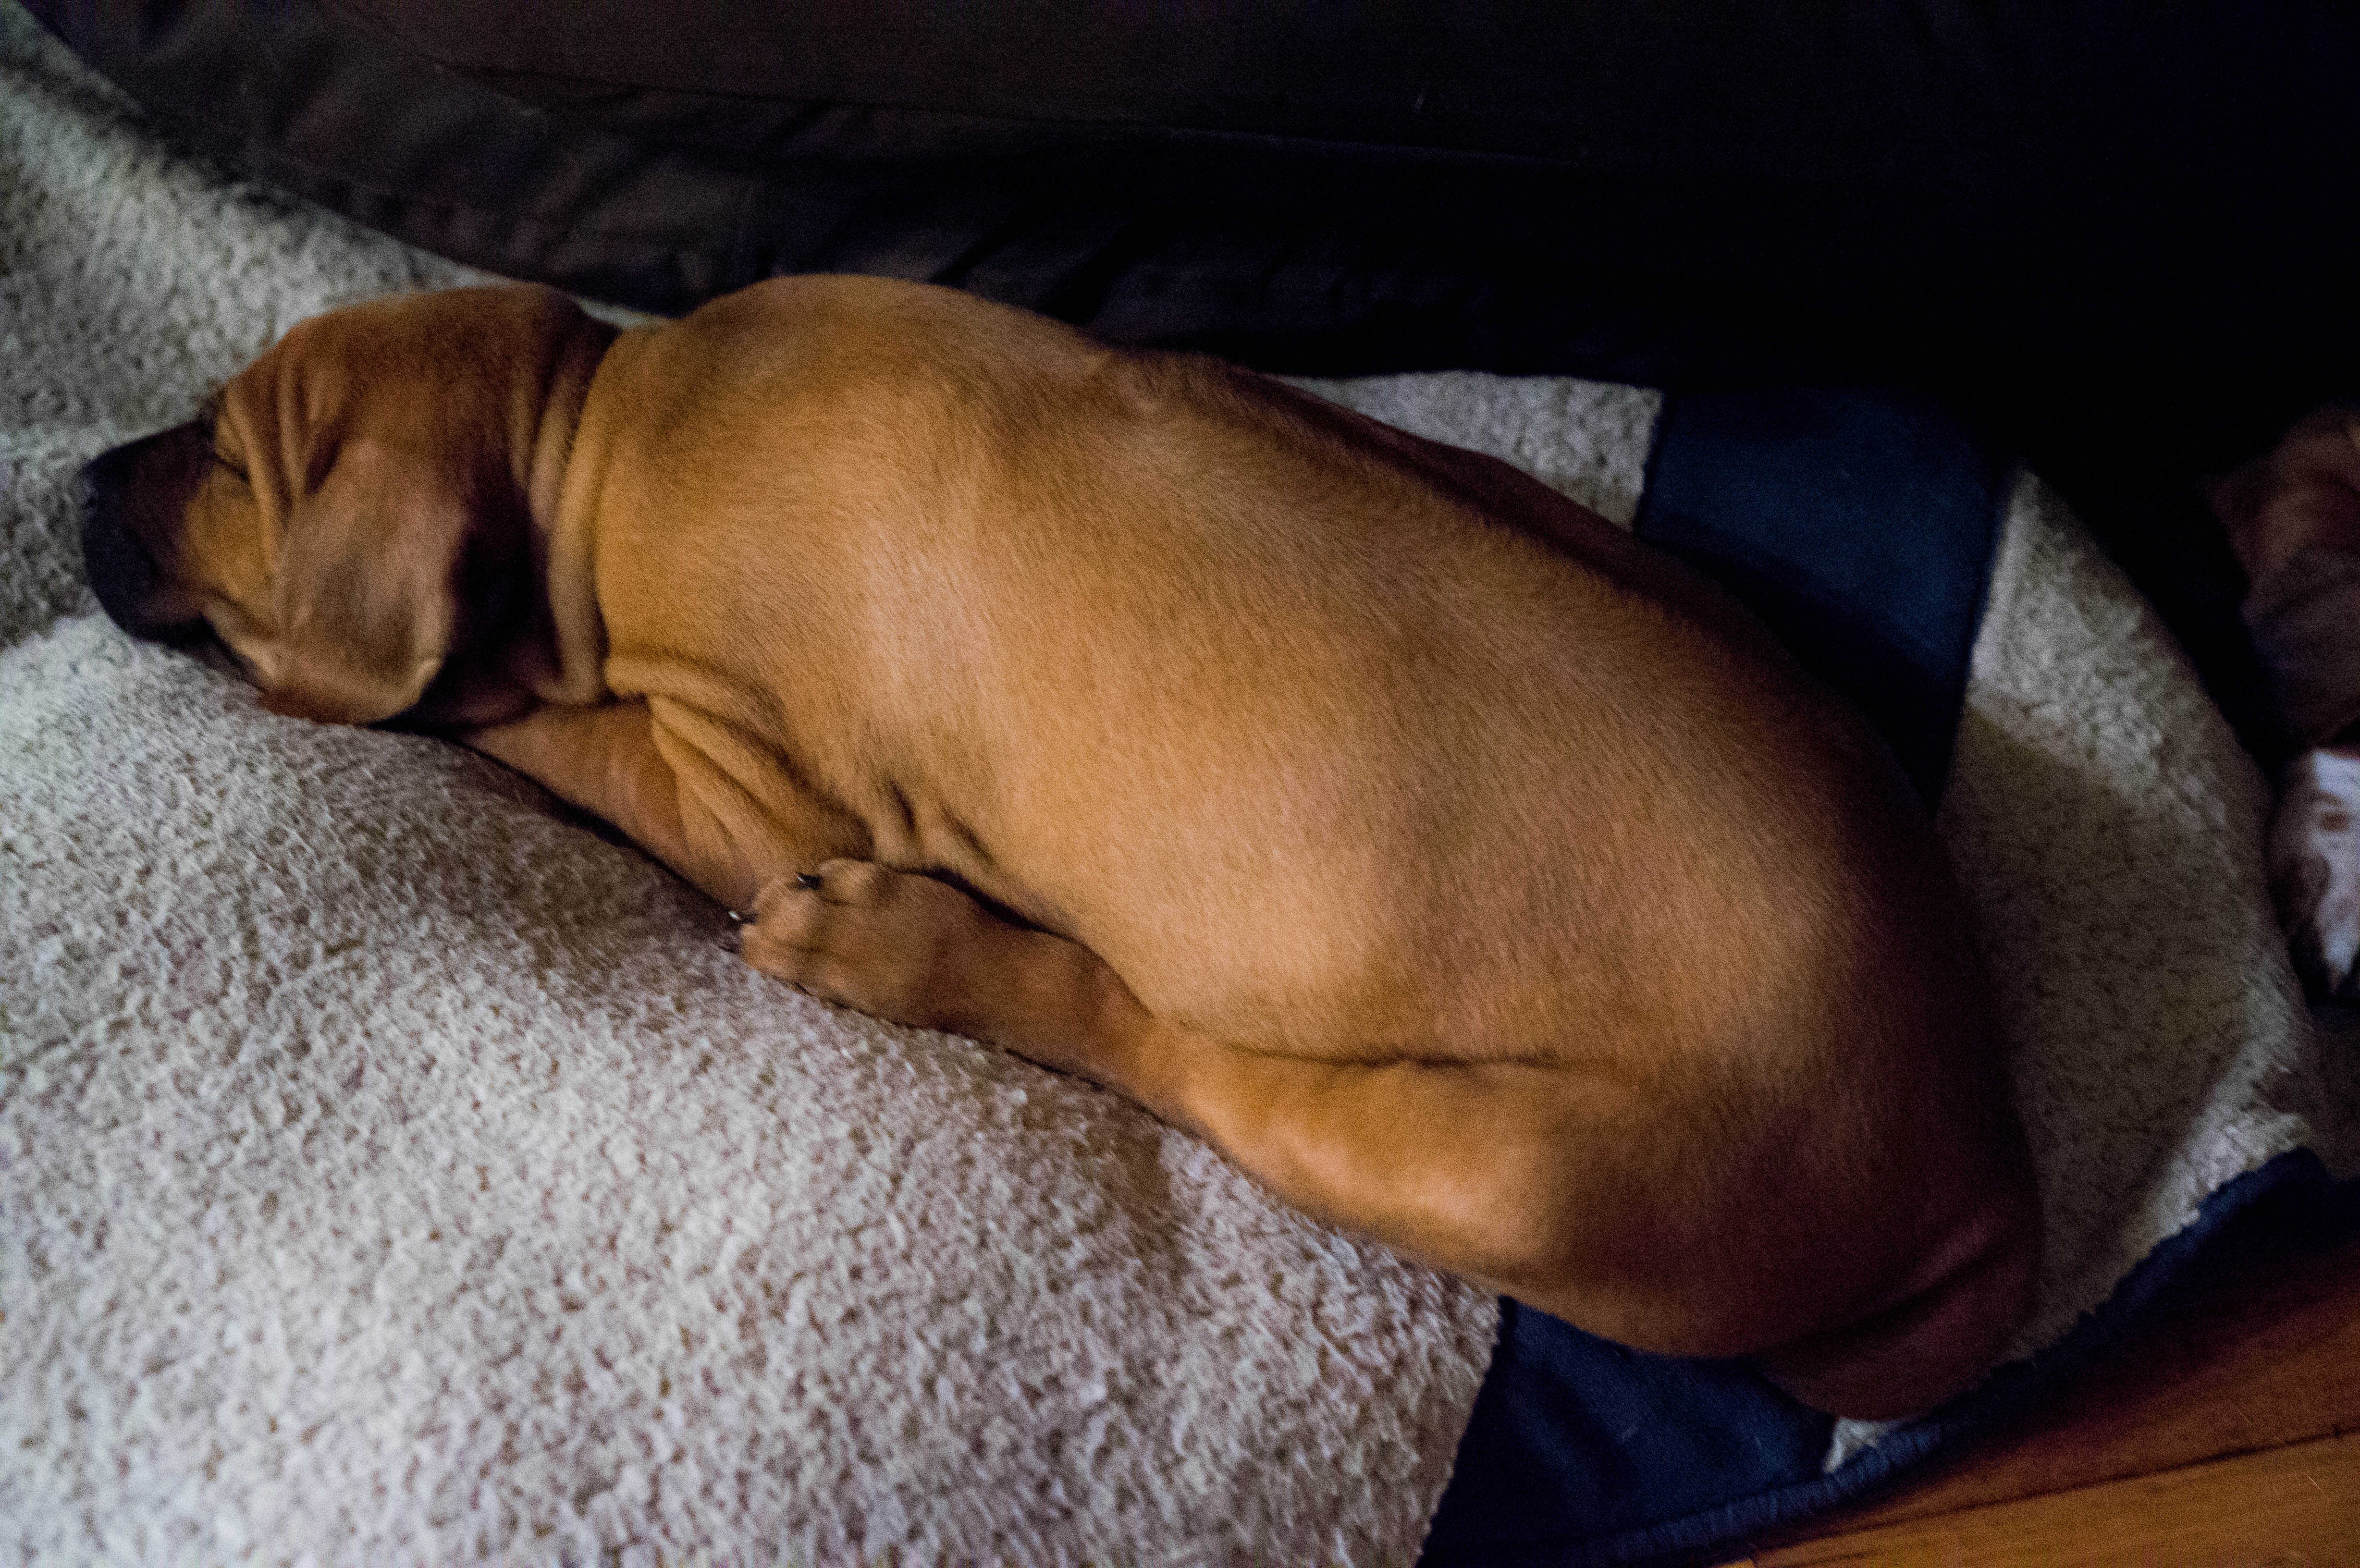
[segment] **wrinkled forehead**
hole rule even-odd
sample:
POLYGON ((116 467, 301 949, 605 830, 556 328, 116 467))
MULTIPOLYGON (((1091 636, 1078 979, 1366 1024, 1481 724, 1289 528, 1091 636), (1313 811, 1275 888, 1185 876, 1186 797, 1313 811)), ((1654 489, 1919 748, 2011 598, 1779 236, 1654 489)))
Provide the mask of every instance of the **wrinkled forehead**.
POLYGON ((300 321, 226 383, 213 397, 209 412, 216 420, 239 426, 241 435, 265 421, 311 428, 338 419, 409 359, 389 342, 386 327, 344 310, 300 321))
POLYGON ((198 419, 188 425, 199 470, 183 506, 180 558, 182 571, 202 585, 244 604, 267 596, 285 521, 284 487, 265 475, 258 483, 255 475, 269 466, 257 462, 254 448, 230 433, 242 423, 232 417, 234 380, 208 398, 198 419))
POLYGON ((345 307, 298 323, 225 387, 217 411, 226 439, 251 444, 261 460, 284 466, 299 487, 314 481, 324 452, 356 433, 444 464, 464 463, 523 439, 571 330, 587 319, 556 290, 513 285, 390 296, 345 307))
POLYGON ((205 410, 220 448, 247 468, 259 501, 287 506, 319 485, 343 444, 359 433, 427 456, 443 446, 454 419, 464 418, 465 344, 399 311, 363 306, 300 322, 221 388, 205 410))

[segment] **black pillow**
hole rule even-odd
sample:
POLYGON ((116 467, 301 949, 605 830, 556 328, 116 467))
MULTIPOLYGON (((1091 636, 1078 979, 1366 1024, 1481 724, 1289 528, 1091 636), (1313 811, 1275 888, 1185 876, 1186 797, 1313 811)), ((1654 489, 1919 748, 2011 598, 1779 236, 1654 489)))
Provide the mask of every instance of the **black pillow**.
POLYGON ((777 271, 857 270, 933 279, 1074 320, 1116 340, 1196 344, 1273 367, 1330 372, 1454 365, 1676 381, 1843 376, 1972 385, 2042 367, 2124 388, 2185 425, 2156 384, 2308 369, 2360 343, 2343 266, 2358 230, 2349 170, 2360 165, 2360 18, 2332 5, 1986 4, 1986 0, 1682 0, 1645 6, 1540 0, 1284 0, 1159 6, 1121 0, 830 0, 768 6, 714 0, 30 0, 78 53, 189 136, 279 183, 442 254, 664 312, 777 271))

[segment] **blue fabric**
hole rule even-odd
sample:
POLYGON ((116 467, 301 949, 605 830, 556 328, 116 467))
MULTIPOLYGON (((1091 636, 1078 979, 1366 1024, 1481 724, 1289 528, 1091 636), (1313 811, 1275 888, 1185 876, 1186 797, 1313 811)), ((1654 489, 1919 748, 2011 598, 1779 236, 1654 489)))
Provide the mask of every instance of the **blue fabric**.
MULTIPOLYGON (((1688 1558, 1835 1506, 2013 1410, 2100 1345, 2238 1214, 2272 1192, 2320 1192, 2319 1207, 2360 1208, 2360 1189, 2333 1190, 2314 1156, 2293 1154, 2213 1193, 2198 1222, 2147 1258, 2103 1311, 2036 1361, 2007 1368, 1951 1407, 1911 1423, 1831 1475, 1820 1473, 1832 1422, 1781 1393, 1743 1363, 1688 1361, 1643 1355, 1587 1334, 1546 1313, 1503 1300, 1500 1336, 1425 1549, 1429 1568, 1590 1564, 1688 1558)), ((1667 397, 1635 531, 1713 576, 1761 615, 1810 671, 1856 702, 1886 737, 1930 808, 1945 779, 2004 504, 2005 469, 1964 431, 1930 408, 1870 393, 1783 391, 1667 397)))
POLYGON ((1427 1563, 1554 1562, 1567 1541, 1620 1536, 1815 1477, 1826 1452, 1832 1421, 1787 1399, 1742 1363, 1681 1360, 1633 1351, 1579 1331, 1553 1316, 1503 1298, 1500 1338, 1426 1546, 1427 1563))
POLYGON ((1813 674, 1853 701, 1887 739, 1930 807, 1946 775, 2003 505, 2005 467, 1962 428, 1933 408, 1871 392, 1783 390, 1667 397, 1634 529, 1640 537, 1685 559, 1745 602, 1813 674))
MULTIPOLYGON (((1683 1471, 1622 1476, 1629 1490, 1612 1516, 1584 1510, 1595 1494, 1584 1429, 1551 1430, 1549 1415, 1572 1401, 1595 1411, 1613 1397, 1575 1381, 1596 1371, 1579 1360, 1495 1359, 1421 1560, 1427 1568, 1590 1568, 1594 1565, 1721 1561, 1754 1533, 1792 1524, 1852 1499, 1962 1439, 2009 1417, 2111 1345, 2158 1295, 2218 1255, 2263 1236, 2267 1246, 2300 1245, 2360 1231, 2360 1181, 2334 1182, 2314 1152, 2299 1149, 2216 1189, 2191 1225, 2162 1243, 2126 1277, 2109 1300, 2055 1345, 2027 1362, 2014 1363, 1952 1404, 1906 1425, 1834 1473, 1820 1475, 1815 1454, 1807 1462, 1765 1462, 1731 1465, 1709 1476, 1683 1471), (1492 1469, 1512 1440, 1530 1444, 1505 1474, 1492 1469), (1524 1418, 1519 1426, 1502 1423, 1512 1412, 1524 1418)), ((1655 1412, 1659 1421, 1746 1422, 1743 1407, 1709 1412, 1671 1404, 1655 1412)), ((1502 1319, 1502 1354, 1518 1325, 1502 1319)), ((1742 1443, 1723 1441, 1721 1454, 1742 1453, 1742 1443)), ((1548 1318, 1564 1335, 1589 1338, 1548 1318)), ((1517 1322, 1545 1317, 1526 1311, 1517 1322)))

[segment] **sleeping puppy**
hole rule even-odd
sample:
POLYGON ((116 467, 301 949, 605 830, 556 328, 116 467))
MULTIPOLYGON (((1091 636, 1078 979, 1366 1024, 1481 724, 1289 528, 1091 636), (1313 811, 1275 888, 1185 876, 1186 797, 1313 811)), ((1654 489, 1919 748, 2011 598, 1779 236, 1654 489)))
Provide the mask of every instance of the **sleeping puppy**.
POLYGON ((866 278, 765 282, 669 324, 616 334, 553 291, 523 286, 383 300, 305 323, 228 385, 202 419, 101 456, 84 473, 86 556, 103 605, 134 633, 219 645, 279 714, 447 733, 606 820, 750 922, 746 960, 823 998, 891 1020, 967 1033, 1107 1086, 1213 1144, 1287 1203, 1630 1345, 1678 1356, 1749 1356, 1806 1402, 1858 1417, 1923 1410, 1990 1364, 2025 1312, 2038 1235, 2031 1178, 1960 904, 1922 812, 1879 741, 1719 593, 1555 493, 1493 461, 1414 439, 1207 359, 1113 350, 1052 322, 945 290, 866 278))

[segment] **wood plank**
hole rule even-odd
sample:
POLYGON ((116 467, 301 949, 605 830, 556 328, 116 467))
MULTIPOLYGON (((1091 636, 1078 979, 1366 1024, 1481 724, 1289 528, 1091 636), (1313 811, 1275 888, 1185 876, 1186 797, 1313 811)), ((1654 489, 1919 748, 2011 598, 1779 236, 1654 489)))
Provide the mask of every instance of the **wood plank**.
POLYGON ((2186 1467, 2205 1461, 2360 1431, 2360 1236, 2328 1249, 2257 1251, 2225 1259, 2205 1277, 2164 1301, 2099 1363, 2070 1381, 2022 1423, 1991 1433, 1874 1501, 1756 1541, 1756 1549, 2186 1467))
POLYGON ((1966 1564, 1980 1568, 2070 1564, 2076 1568, 2147 1568, 2156 1564, 2287 1568, 2354 1568, 2360 1563, 2360 1432, 2099 1485, 1860 1530, 1763 1552, 1750 1560, 1755 1568, 1812 1568, 1831 1564, 1966 1564))

